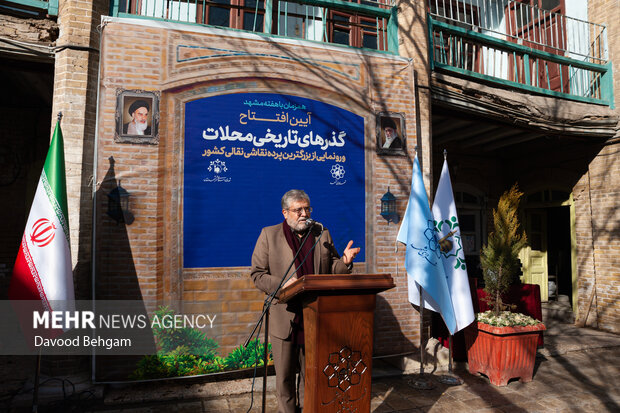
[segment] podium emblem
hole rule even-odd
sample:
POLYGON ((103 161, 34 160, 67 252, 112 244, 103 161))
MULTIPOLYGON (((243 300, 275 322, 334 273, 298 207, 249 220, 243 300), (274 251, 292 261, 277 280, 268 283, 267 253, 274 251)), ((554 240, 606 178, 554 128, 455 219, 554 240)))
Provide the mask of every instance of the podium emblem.
POLYGON ((340 405, 339 412, 344 412, 351 411, 352 404, 361 399, 365 396, 366 390, 365 388, 361 396, 355 399, 351 399, 349 391, 352 387, 359 385, 362 381, 362 377, 368 369, 363 360, 361 351, 353 351, 348 346, 344 346, 340 351, 329 354, 327 363, 323 370, 324 375, 327 377, 328 387, 333 388, 338 390, 336 395, 331 401, 321 403, 325 406, 336 402, 340 405))

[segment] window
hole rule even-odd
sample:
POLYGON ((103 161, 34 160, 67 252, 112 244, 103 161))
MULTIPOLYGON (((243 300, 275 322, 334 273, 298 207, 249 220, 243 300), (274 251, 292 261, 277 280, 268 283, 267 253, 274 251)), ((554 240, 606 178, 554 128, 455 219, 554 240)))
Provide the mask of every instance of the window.
POLYGON ((216 26, 236 28, 246 30, 263 32, 264 18, 264 0, 208 0, 196 3, 197 16, 196 23, 204 23, 216 26))
MULTIPOLYGON (((387 50, 387 19, 364 16, 357 13, 351 13, 303 4, 285 1, 274 1, 272 20, 277 23, 273 25, 272 34, 317 41, 324 41, 356 47, 363 47, 378 50, 387 50)), ((264 21, 264 0, 209 0, 196 4, 199 15, 197 22, 212 25, 262 32, 264 21)), ((362 0, 356 2, 377 7, 377 3, 362 0)))
POLYGON ((387 28, 390 14, 384 12, 377 18, 376 8, 390 9, 390 5, 367 0, 333 1, 327 0, 320 6, 304 4, 304 0, 299 2, 276 0, 271 0, 270 14, 266 15, 266 0, 119 0, 115 13, 122 14, 132 14, 169 20, 204 24, 263 33, 267 25, 270 34, 316 41, 336 43, 355 47, 379 50, 388 50, 387 28), (369 7, 345 7, 349 2, 369 7))
POLYGON ((264 16, 264 0, 245 0, 244 7, 241 11, 242 30, 258 31, 263 32, 264 16))
POLYGON ((379 50, 387 50, 386 38, 387 22, 385 19, 369 17, 338 11, 330 11, 329 28, 329 42, 357 47, 361 47, 379 50))
POLYGON ((277 10, 274 11, 278 24, 277 32, 273 34, 310 40, 323 41, 325 36, 324 10, 323 8, 288 2, 277 2, 277 10))

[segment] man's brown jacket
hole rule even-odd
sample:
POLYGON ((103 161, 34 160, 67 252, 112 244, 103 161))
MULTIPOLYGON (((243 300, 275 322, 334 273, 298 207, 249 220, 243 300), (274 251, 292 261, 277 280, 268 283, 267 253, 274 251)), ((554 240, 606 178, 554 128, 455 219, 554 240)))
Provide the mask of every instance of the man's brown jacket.
MULTIPOLYGON (((251 277, 257 288, 269 294, 275 291, 294 256, 293 252, 288 244, 283 231, 282 223, 276 225, 263 228, 256 244, 252 257, 251 277)), ((345 274, 351 272, 349 268, 338 255, 329 232, 325 229, 313 252, 315 274, 345 274)), ((295 313, 287 310, 287 304, 277 302, 277 298, 270 309, 269 325, 270 335, 283 339, 289 338, 292 330, 291 326, 295 313)), ((320 232, 316 225, 313 229, 317 237, 320 232)), ((292 267, 289 274, 296 268, 292 267)))

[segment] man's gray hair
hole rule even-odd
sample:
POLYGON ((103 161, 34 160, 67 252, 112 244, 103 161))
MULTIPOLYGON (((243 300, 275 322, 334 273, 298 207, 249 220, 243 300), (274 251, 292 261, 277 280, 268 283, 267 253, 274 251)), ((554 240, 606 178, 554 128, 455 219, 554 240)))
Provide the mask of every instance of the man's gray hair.
POLYGON ((291 189, 284 194, 281 200, 281 205, 283 210, 289 209, 290 204, 294 201, 300 201, 304 200, 310 203, 310 199, 306 192, 302 190, 295 189, 291 189))

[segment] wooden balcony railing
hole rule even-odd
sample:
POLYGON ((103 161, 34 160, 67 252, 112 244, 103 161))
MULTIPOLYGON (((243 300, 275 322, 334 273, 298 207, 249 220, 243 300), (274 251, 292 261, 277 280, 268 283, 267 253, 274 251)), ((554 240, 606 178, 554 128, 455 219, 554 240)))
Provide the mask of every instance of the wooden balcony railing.
POLYGON ((484 31, 475 25, 462 27, 451 22, 437 20, 435 16, 428 14, 431 70, 442 70, 535 93, 592 103, 603 104, 614 108, 611 62, 606 61, 605 54, 594 53, 587 56, 560 50, 556 47, 549 48, 524 41, 519 42, 510 37, 500 37, 484 31))
POLYGON ((26 16, 30 15, 35 16, 42 13, 52 16, 58 16, 58 0, 2 0, 0 3, 0 7, 12 10, 14 12, 18 12, 26 16))

